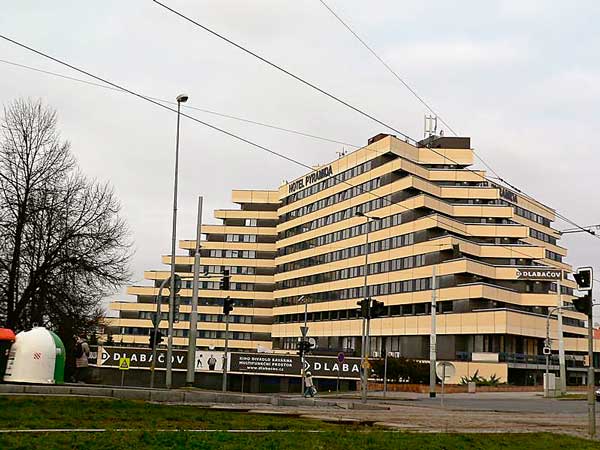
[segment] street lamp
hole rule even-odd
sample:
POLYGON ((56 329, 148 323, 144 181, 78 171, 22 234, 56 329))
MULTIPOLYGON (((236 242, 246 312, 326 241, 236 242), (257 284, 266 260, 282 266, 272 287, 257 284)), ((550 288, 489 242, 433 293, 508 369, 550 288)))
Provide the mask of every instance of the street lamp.
MULTIPOLYGON (((369 370, 365 361, 370 355, 370 317, 363 317, 361 347, 361 365, 362 369, 361 392, 361 399, 362 403, 366 403, 367 399, 368 383, 368 378, 369 370)), ((364 299, 369 302, 368 289, 368 267, 369 245, 369 239, 370 225, 371 221, 378 221, 383 218, 368 215, 359 210, 357 210, 354 216, 366 218, 366 243, 364 269, 364 299)))
POLYGON ((172 226, 171 266, 170 285, 168 325, 167 355, 165 384, 168 389, 172 387, 172 363, 173 329, 173 314, 175 299, 175 262, 176 240, 177 216, 177 201, 178 179, 179 140, 180 120, 180 115, 181 103, 185 103, 189 98, 187 94, 181 94, 176 97, 177 105, 177 117, 176 140, 175 158, 174 179, 173 205, 172 226))

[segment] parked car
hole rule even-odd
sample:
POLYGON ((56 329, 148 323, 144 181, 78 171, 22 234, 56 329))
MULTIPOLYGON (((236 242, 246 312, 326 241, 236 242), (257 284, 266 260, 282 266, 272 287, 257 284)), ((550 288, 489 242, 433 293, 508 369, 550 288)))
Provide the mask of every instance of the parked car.
POLYGON ((598 389, 595 391, 595 395, 596 401, 600 402, 600 389, 598 389))

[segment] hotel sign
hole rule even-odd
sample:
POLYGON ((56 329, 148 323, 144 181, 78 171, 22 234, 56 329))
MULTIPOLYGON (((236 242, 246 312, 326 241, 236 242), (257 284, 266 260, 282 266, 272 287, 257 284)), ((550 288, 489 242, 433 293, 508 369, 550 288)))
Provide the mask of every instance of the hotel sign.
POLYGON ((495 183, 491 183, 493 187, 497 188, 499 191, 500 197, 504 199, 514 203, 518 203, 517 196, 517 194, 509 189, 506 188, 495 183))
POLYGON ((302 178, 300 178, 288 184, 288 193, 290 194, 309 186, 322 179, 333 175, 332 165, 330 165, 316 170, 302 178))
POLYGON ((549 281, 560 280, 562 279, 562 270, 556 269, 516 269, 516 275, 517 279, 524 280, 545 280, 549 281))

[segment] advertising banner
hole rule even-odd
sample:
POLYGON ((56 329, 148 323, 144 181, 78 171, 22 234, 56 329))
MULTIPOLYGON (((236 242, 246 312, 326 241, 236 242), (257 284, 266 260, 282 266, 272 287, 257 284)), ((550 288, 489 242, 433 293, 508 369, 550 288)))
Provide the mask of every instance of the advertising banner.
POLYGON ((201 372, 205 371, 210 372, 222 372, 223 368, 223 360, 224 352, 215 351, 207 350, 197 350, 195 356, 195 372, 201 372))
MULTIPOLYGON (((300 356, 294 355, 262 354, 255 353, 249 354, 235 353, 231 355, 229 368, 230 372, 277 375, 294 376, 300 376, 301 372, 302 362, 300 356)), ((305 369, 311 372, 314 377, 323 377, 356 379, 360 378, 360 358, 346 358, 340 363, 337 357, 315 356, 307 356, 305 359, 305 369)))
MULTIPOLYGON (((130 358, 130 368, 150 368, 152 364, 152 349, 144 348, 109 347, 100 347, 102 356, 100 365, 106 367, 119 367, 119 361, 123 358, 130 358)), ((180 350, 174 350, 172 357, 172 366, 174 370, 187 370, 187 352, 180 350)), ((157 349, 156 356, 156 369, 166 369, 166 349, 157 349)))
MULTIPOLYGON (((230 353, 228 371, 232 373, 238 373, 262 375, 301 376, 302 361, 299 355, 258 353, 230 353)), ((306 356, 305 361, 305 369, 310 371, 314 377, 319 377, 355 379, 360 379, 360 358, 343 358, 341 363, 337 356, 306 356)), ((119 364, 122 358, 129 358, 129 368, 134 369, 149 369, 152 364, 152 350, 148 348, 104 347, 99 347, 97 355, 101 356, 97 366, 119 368, 119 364)), ((197 350, 195 357, 195 371, 220 373, 223 369, 223 351, 197 350)), ((173 350, 172 363, 173 370, 182 371, 187 369, 187 350, 173 350)), ((157 349, 156 360, 156 369, 163 371, 166 367, 166 348, 157 349)))

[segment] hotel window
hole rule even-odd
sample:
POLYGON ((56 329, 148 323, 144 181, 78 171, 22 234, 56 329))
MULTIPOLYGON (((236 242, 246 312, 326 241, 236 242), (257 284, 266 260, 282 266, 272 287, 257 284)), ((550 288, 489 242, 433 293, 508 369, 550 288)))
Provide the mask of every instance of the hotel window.
POLYGON ((222 257, 222 250, 218 249, 212 249, 214 250, 210 250, 210 257, 214 257, 218 258, 222 257))
POLYGON ((226 237, 226 242, 239 242, 240 238, 240 236, 236 234, 227 234, 226 237))
POLYGON ((253 227, 257 226, 257 219, 246 219, 245 222, 245 226, 253 226, 253 227))
POLYGON ((255 243, 256 241, 257 236, 255 235, 243 235, 243 242, 250 243, 255 243))

